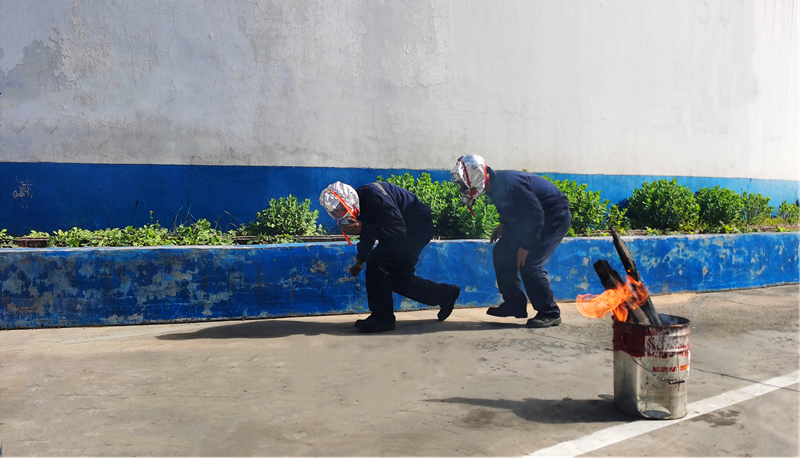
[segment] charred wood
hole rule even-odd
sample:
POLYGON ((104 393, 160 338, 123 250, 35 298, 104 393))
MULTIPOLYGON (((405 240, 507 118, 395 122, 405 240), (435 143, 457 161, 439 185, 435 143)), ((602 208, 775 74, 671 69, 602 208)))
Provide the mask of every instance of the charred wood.
MULTIPOLYGON (((593 265, 596 272, 606 290, 623 288, 627 288, 626 282, 621 277, 610 265, 606 260, 599 260, 593 265)), ((635 306, 635 301, 629 300, 624 305, 628 311, 626 322, 636 323, 646 325, 651 323, 641 308, 635 306)), ((632 291, 635 297, 637 292, 632 291)))
MULTIPOLYGON (((635 262, 625 243, 621 240, 621 236, 616 228, 611 228, 613 242, 624 267, 629 275, 638 282, 642 281, 635 262)), ((651 324, 659 326, 662 325, 660 318, 649 296, 641 307, 651 324)))

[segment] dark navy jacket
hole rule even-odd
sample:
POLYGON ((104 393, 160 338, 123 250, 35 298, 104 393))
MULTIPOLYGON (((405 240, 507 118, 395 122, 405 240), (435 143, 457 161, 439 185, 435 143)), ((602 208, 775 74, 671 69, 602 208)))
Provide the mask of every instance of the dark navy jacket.
POLYGON ((357 246, 357 259, 365 262, 377 239, 381 244, 389 244, 395 238, 406 234, 430 219, 430 208, 419 200, 414 194, 398 186, 387 183, 373 183, 359 187, 356 191, 359 197, 360 211, 357 218, 362 224, 362 229, 357 246))
POLYGON ((500 217, 500 222, 507 226, 507 234, 518 238, 522 248, 530 251, 541 236, 542 228, 547 217, 562 217, 565 210, 569 211, 569 203, 565 194, 549 181, 533 173, 512 171, 499 171, 489 170, 491 191, 485 192, 497 209, 500 217))

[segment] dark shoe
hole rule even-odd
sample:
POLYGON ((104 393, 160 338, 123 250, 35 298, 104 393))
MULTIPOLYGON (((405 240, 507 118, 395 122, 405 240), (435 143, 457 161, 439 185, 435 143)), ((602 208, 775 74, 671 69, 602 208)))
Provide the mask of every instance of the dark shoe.
POLYGON ((395 330, 395 324, 393 323, 389 324, 381 322, 377 320, 368 318, 369 319, 358 320, 354 323, 355 327, 366 333, 373 333, 380 332, 391 331, 395 330))
POLYGON ((452 285, 453 289, 453 292, 450 298, 444 303, 440 305, 440 310, 437 315, 439 321, 443 321, 450 316, 454 308, 455 302, 459 296, 461 288, 456 285, 452 285))
POLYGON ((560 325, 562 321, 560 317, 541 318, 537 316, 527 321, 526 326, 528 328, 544 328, 549 327, 556 326, 560 325))
POLYGON ((497 317, 504 317, 527 318, 527 304, 522 308, 509 306, 507 303, 503 303, 496 307, 492 307, 488 308, 486 314, 497 317))

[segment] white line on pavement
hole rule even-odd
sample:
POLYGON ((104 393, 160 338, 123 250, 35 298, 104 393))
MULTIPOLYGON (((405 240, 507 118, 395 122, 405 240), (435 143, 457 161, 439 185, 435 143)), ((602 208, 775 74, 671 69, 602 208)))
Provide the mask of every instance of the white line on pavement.
POLYGON ((641 420, 610 427, 580 438, 539 450, 527 456, 567 456, 572 457, 580 455, 662 428, 742 402, 800 382, 800 372, 796 371, 792 373, 777 377, 703 400, 695 402, 687 406, 687 415, 680 419, 663 421, 655 420, 641 420))

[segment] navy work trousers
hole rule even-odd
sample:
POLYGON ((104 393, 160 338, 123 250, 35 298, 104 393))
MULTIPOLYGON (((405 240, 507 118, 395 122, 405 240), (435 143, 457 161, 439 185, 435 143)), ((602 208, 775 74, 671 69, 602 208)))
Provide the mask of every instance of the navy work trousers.
POLYGON ((367 257, 365 274, 368 305, 371 312, 371 318, 384 323, 395 323, 393 297, 393 291, 405 297, 429 306, 441 305, 453 292, 448 285, 431 281, 415 275, 415 267, 421 252, 433 237, 434 227, 429 213, 412 225, 408 225, 406 234, 396 236, 387 241, 380 241, 375 249, 367 257))
POLYGON ((571 223, 570 209, 566 208, 546 215, 540 238, 529 253, 525 263, 519 270, 516 266, 518 250, 525 235, 517 232, 513 226, 507 227, 506 233, 496 244, 493 250, 493 260, 498 288, 506 304, 512 309, 523 310, 527 308, 526 291, 527 297, 540 318, 560 318, 560 310, 554 299, 552 289, 543 266, 551 257, 555 250, 569 230, 571 223), (521 289, 520 275, 525 288, 525 292, 521 289))

